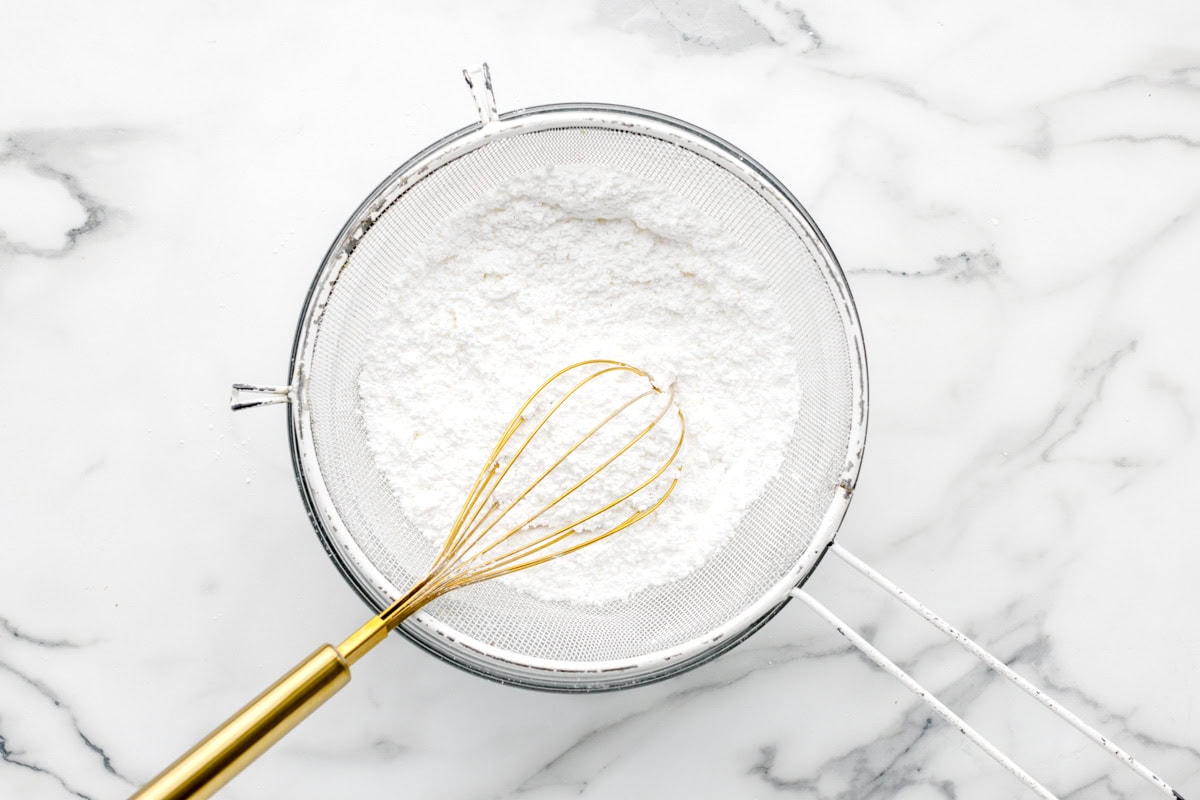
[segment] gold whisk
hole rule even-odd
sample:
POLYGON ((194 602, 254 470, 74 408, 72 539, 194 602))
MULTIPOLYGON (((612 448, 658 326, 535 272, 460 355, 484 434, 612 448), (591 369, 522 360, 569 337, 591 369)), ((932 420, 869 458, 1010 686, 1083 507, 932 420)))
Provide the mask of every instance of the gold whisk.
POLYGON ((131 800, 180 800, 209 797, 351 680, 350 668, 402 621, 433 600, 453 590, 536 566, 576 551, 634 525, 654 512, 674 490, 678 477, 665 478, 681 451, 685 431, 684 416, 674 403, 674 390, 657 387, 645 371, 619 361, 589 360, 566 367, 547 379, 525 402, 505 428, 472 487, 428 573, 397 600, 335 647, 326 643, 133 795, 131 800), (579 392, 598 389, 600 382, 628 374, 644 380, 640 391, 613 404, 609 412, 576 438, 571 445, 506 500, 500 490, 520 460, 579 392), (556 489, 530 513, 517 513, 518 522, 505 521, 541 486, 554 484, 551 477, 614 421, 647 401, 656 401, 652 415, 583 474, 560 491, 556 489), (649 475, 614 499, 605 497, 593 502, 580 491, 673 417, 678 420, 678 436, 663 439, 671 448, 649 475), (619 518, 625 511, 618 508, 647 492, 654 498, 610 526, 600 525, 600 533, 580 532, 581 527, 615 511, 619 518), (569 522, 536 527, 536 523, 567 500, 583 496, 584 511, 568 514, 569 522), (527 415, 548 403, 548 408, 529 430, 527 415), (528 430, 523 439, 516 438, 522 427, 528 430))

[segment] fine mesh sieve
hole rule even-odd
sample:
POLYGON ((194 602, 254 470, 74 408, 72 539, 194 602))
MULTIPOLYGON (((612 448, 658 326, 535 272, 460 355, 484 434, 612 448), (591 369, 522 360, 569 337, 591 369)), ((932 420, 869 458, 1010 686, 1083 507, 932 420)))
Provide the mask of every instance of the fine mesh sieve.
MULTIPOLYGON (((359 371, 375 340, 380 311, 390 294, 403 289, 409 257, 448 219, 506 181, 555 165, 592 164, 633 175, 714 220, 767 280, 787 326, 800 388, 796 425, 788 439, 781 468, 748 510, 729 541, 691 574, 670 584, 647 588, 626 601, 595 606, 543 601, 494 580, 469 586, 428 604, 402 624, 401 632, 430 652, 466 670, 501 682, 556 691, 597 691, 638 685, 677 674, 717 655, 750 635, 791 597, 798 598, 1040 797, 1055 796, 801 587, 823 554, 830 552, 880 586, 1170 798, 1180 796, 1145 766, 833 540, 854 488, 864 445, 867 409, 866 362, 859 323, 844 275, 812 219, 783 186, 743 152, 693 125, 652 112, 623 106, 570 104, 543 106, 497 116, 486 66, 467 74, 482 120, 430 146, 394 172, 362 204, 339 233, 312 284, 297 330, 288 387, 236 386, 234 409, 285 401, 289 404, 289 434, 297 479, 315 527, 334 561, 352 586, 379 612, 405 595, 433 561, 436 547, 406 518, 394 490, 376 466, 359 406, 359 371)), ((321 686, 303 697, 304 714, 350 677, 344 652, 359 652, 357 632, 336 651, 326 646, 282 680, 321 686), (311 665, 331 676, 311 681, 303 671, 311 665)), ((254 703, 219 730, 230 730, 246 716, 265 718, 285 702, 271 697, 274 686, 254 703)), ((191 752, 158 780, 165 785, 192 779, 191 752)), ((224 760, 235 772, 263 735, 224 760)), ((211 759, 202 752, 192 760, 211 772, 211 759)), ((157 790, 138 797, 177 797, 157 790)))
POLYGON ((857 319, 842 274, 814 223, 779 183, 745 155, 715 137, 688 124, 642 110, 613 106, 556 104, 488 119, 433 145, 393 173, 357 210, 336 240, 314 282, 298 329, 292 367, 291 435, 297 473, 318 530, 350 582, 377 608, 388 605, 424 572, 436 548, 405 516, 391 486, 376 467, 359 407, 358 374, 373 344, 381 306, 403 283, 408 257, 447 219, 509 179, 555 164, 592 164, 619 170, 680 198, 718 223, 765 275, 787 321, 803 398, 781 469, 721 550, 687 578, 640 592, 627 601, 594 607, 542 601, 498 582, 488 582, 443 598, 404 624, 403 632, 426 648, 460 666, 501 681, 562 691, 615 688, 660 678, 696 664, 735 643, 782 602, 833 535, 857 472, 865 425, 865 366, 857 319))

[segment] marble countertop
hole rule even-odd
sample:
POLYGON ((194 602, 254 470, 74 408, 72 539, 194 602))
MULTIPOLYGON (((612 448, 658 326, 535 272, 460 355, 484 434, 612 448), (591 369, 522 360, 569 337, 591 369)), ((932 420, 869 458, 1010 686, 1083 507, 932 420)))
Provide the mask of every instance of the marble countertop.
MULTIPOLYGON (((459 70, 487 59, 501 110, 576 99, 638 105, 689 120, 739 145, 776 174, 811 211, 841 259, 862 316, 871 369, 871 428, 860 484, 838 539, 1096 725, 1188 796, 1200 796, 1200 523, 1197 344, 1200 340, 1200 8, 1191 3, 844 4, 787 0, 567 3, 499 1, 458 4, 343 4, 318 10, 286 4, 107 5, 59 1, 8 7, 0 17, 0 798, 122 798, 316 645, 354 630, 365 614, 313 536, 292 476, 282 410, 229 413, 231 382, 284 383, 295 322, 313 272, 344 219, 381 178, 424 145, 476 119, 459 70)), ((1024 789, 797 602, 738 649, 667 683, 611 694, 572 697, 505 688, 454 670, 395 637, 355 668, 355 682, 223 791, 222 797, 630 798, 1017 798, 1024 789)), ((1155 797, 1145 784, 847 569, 827 562, 807 586, 1064 798, 1155 797)))

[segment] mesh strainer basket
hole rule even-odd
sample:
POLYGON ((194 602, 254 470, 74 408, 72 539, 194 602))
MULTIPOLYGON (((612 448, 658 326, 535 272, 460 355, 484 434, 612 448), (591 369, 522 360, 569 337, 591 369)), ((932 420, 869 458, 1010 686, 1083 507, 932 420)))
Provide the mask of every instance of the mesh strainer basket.
MULTIPOLYGON (((358 374, 375 338, 380 308, 403 281, 407 258, 447 219, 506 181, 547 166, 588 163, 620 170, 677 196, 714 219, 749 254, 767 277, 789 323, 804 400, 782 469, 723 549, 685 579, 600 608, 540 600, 495 581, 448 595, 404 624, 402 633, 434 654, 479 675, 523 686, 570 691, 620 688, 665 677, 712 657, 744 638, 776 610, 835 533, 857 474, 865 427, 865 365, 857 318, 841 270, 813 222, 777 180, 734 147, 687 123, 634 108, 572 104, 533 108, 485 120, 439 141, 396 170, 357 209, 336 239, 312 285, 297 332, 291 367, 290 433, 296 473, 317 530, 348 581, 377 610, 391 603, 427 570, 436 548, 405 516, 392 489, 376 465, 359 408, 358 374)), ((485 90, 481 107, 491 109, 485 90)))
MULTIPOLYGON (((481 121, 432 145, 396 170, 356 210, 337 237, 314 279, 298 325, 287 387, 236 386, 234 408, 287 401, 291 449, 298 482, 317 532, 344 577, 377 612, 390 605, 427 571, 436 548, 404 514, 399 500, 375 463, 359 408, 358 375, 374 343, 380 309, 391 293, 403 290, 407 259, 448 219, 506 181, 550 166, 587 163, 626 173, 680 199, 713 220, 766 278, 785 320, 802 392, 781 469, 747 511, 730 540, 690 576, 645 590, 625 601, 596 606, 543 601, 494 580, 461 589, 432 603, 403 623, 401 632, 426 650, 470 672, 509 684, 558 691, 598 691, 645 684, 691 669, 747 638, 792 597, 799 598, 1041 797, 1054 796, 800 587, 825 552, 836 554, 1115 756, 1166 795, 1179 796, 1144 766, 832 540, 855 487, 864 444, 867 410, 866 362, 859 323, 846 281, 829 247, 805 210, 775 178, 740 150, 693 125, 645 110, 612 105, 552 104, 497 116, 486 67, 468 74, 481 121)), ((159 776, 138 798, 205 797, 350 679, 347 652, 359 652, 358 632, 337 650, 325 646, 159 776)))

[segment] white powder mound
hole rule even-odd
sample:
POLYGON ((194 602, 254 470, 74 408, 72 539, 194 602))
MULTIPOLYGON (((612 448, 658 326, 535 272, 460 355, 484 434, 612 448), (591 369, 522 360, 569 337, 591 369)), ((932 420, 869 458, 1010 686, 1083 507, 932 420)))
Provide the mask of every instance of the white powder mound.
MULTIPOLYGON (((544 600, 596 605, 625 599, 641 590, 682 578, 697 568, 729 538, 747 508, 779 468, 796 419, 799 396, 795 354, 767 282, 713 220, 662 188, 605 167, 559 166, 518 177, 474 203, 442 225, 403 269, 378 323, 376 345, 364 363, 359 380, 361 411, 375 459, 410 519, 434 542, 442 542, 490 450, 518 407, 544 380, 567 365, 595 358, 620 360, 647 370, 658 387, 672 387, 688 424, 677 489, 652 516, 625 531, 566 557, 499 579, 544 600)), ((629 470, 644 470, 649 458, 630 457, 629 470)))

